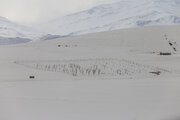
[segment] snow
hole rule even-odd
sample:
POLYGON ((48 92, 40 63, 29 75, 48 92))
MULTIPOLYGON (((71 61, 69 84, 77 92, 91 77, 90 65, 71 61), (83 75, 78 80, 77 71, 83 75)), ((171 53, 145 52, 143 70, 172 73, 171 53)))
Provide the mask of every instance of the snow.
POLYGON ((180 70, 180 55, 179 50, 180 38, 179 34, 180 26, 156 26, 152 27, 147 27, 126 29, 82 35, 81 36, 67 37, 46 41, 42 41, 12 45, 5 45, 0 47, 0 93, 0 119, 3 120, 93 120, 107 120, 111 119, 116 120, 176 120, 180 118, 180 70), (91 68, 95 65, 105 73, 104 75, 80 74, 75 75, 70 72, 73 68, 72 65, 80 65, 83 69, 91 68), (118 75, 113 73, 117 68, 121 70, 126 69, 131 72, 134 70, 133 74, 118 75), (176 47, 178 51, 174 52, 164 37, 165 33, 169 41, 178 43, 176 47), (160 56, 158 52, 170 52, 173 54, 168 56, 160 56), (159 76, 150 72, 156 72, 160 71, 159 76), (35 76, 35 79, 30 79, 29 76, 35 76), (62 67, 56 68, 56 65, 61 65, 62 67), (105 69, 102 67, 106 65, 105 69), (63 67, 65 65, 68 67, 63 67))
POLYGON ((43 33, 39 32, 36 30, 32 28, 31 28, 21 25, 14 23, 5 18, 1 17, 0 18, 0 37, 7 38, 18 38, 16 37, 36 40, 43 35, 43 33))
POLYGON ((64 36, 68 36, 92 33, 103 31, 108 31, 125 28, 130 28, 146 26, 161 25, 180 25, 180 5, 179 0, 141 0, 137 1, 133 0, 119 0, 121 1, 110 4, 103 4, 84 11, 82 11, 64 16, 62 17, 58 17, 46 23, 42 23, 38 25, 34 25, 33 27, 29 27, 25 26, 12 22, 5 18, 0 17, 0 44, 9 44, 22 43, 31 41, 46 40, 63 37, 64 36))
POLYGON ((133 0, 121 0, 121 1, 111 4, 105 4, 97 6, 88 10, 82 11, 76 13, 61 17, 55 19, 45 24, 42 24, 38 26, 40 30, 43 30, 47 32, 52 34, 67 35, 76 35, 89 33, 102 31, 106 31, 118 29, 123 28, 127 28, 143 26, 162 25, 179 25, 180 23, 180 5, 178 0, 141 0, 137 1, 133 0))
POLYGON ((38 31, 37 29, 25 26, 12 22, 7 19, 0 16, 0 45, 15 44, 28 42, 32 41, 47 40, 57 38, 64 37, 59 35, 54 35, 48 34, 44 32, 38 31))

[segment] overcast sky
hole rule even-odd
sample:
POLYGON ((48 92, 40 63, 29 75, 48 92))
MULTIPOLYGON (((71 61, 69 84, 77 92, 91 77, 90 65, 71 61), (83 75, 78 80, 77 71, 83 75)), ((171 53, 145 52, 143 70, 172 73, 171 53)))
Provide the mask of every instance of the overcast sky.
POLYGON ((24 24, 32 24, 37 23, 41 21, 47 21, 57 17, 65 15, 71 13, 90 8, 96 5, 110 3, 115 2, 120 0, 0 0, 0 16, 6 17, 7 18, 13 21, 18 22, 24 24))

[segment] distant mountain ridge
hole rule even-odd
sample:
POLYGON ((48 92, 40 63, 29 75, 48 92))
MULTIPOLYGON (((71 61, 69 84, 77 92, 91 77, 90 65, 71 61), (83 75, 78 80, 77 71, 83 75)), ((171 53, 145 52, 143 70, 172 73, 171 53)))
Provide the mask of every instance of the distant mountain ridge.
POLYGON ((46 24, 41 26, 41 29, 46 30, 46 32, 53 34, 68 35, 75 35, 89 33, 94 32, 105 31, 123 28, 127 28, 140 26, 161 25, 180 25, 180 1, 178 0, 141 0, 137 1, 133 0, 123 0, 117 3, 100 5, 92 8, 88 10, 83 11, 58 18, 46 24))
POLYGON ((46 34, 46 33, 39 31, 33 28, 28 27, 12 22, 5 18, 0 16, 0 45, 13 44, 19 43, 23 43, 32 41, 41 40, 46 40, 56 38, 58 38, 62 36, 56 35, 46 34))
POLYGON ((35 39, 35 40, 39 38, 42 34, 43 33, 39 33, 41 32, 35 30, 32 28, 31 28, 21 25, 18 24, 10 21, 8 19, 1 17, 0 18, 0 37, 9 38, 17 38, 15 37, 30 39, 35 39))

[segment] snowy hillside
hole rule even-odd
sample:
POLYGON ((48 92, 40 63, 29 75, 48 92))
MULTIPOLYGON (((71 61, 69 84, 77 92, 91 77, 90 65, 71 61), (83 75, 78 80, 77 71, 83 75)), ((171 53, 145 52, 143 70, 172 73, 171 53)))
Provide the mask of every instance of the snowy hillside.
POLYGON ((112 30, 121 28, 125 28, 141 26, 158 25, 175 25, 180 24, 180 4, 179 0, 139 0, 138 2, 133 0, 121 0, 121 1, 117 3, 100 5, 88 10, 72 14, 62 17, 56 19, 44 25, 43 24, 41 29, 42 29, 49 33, 54 34, 67 35, 72 34, 74 35, 94 32, 112 30))
POLYGON ((48 34, 35 30, 34 28, 31 28, 14 23, 3 17, 0 17, 0 45, 10 44, 21 43, 32 41, 39 40, 45 40, 49 39, 58 38, 61 36, 48 34))
POLYGON ((115 30, 115 29, 135 27, 141 26, 162 25, 180 25, 180 4, 179 0, 139 0, 138 2, 133 0, 120 0, 119 2, 110 4, 105 4, 97 6, 88 10, 83 11, 55 19, 47 23, 43 23, 33 28, 31 28, 14 23, 5 18, 0 17, 0 44, 9 44, 20 43, 38 40, 47 40, 61 37, 65 35, 74 35, 104 31, 115 30))
POLYGON ((18 38, 24 40, 22 39, 26 39, 25 42, 28 39, 33 40, 31 39, 35 40, 39 38, 41 35, 42 37, 42 33, 40 33, 36 31, 33 29, 31 29, 27 27, 14 23, 5 18, 1 17, 0 18, 0 40, 3 39, 13 39, 17 38, 18 40, 18 38))

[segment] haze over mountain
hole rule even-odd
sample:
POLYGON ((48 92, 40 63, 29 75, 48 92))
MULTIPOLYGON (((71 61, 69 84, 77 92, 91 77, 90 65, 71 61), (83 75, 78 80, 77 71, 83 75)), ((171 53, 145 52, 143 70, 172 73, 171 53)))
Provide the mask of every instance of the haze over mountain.
POLYGON ((47 34, 43 32, 37 31, 36 29, 32 28, 17 24, 17 23, 12 22, 5 18, 0 16, 0 43, 1 45, 8 44, 22 43, 32 41, 40 40, 44 40, 54 38, 61 37, 57 35, 53 35, 47 34))
POLYGON ((60 17, 49 22, 41 25, 41 30, 45 30, 47 32, 52 34, 69 35, 74 35, 95 32, 113 30, 115 29, 124 28, 143 26, 158 25, 179 25, 180 23, 180 1, 178 0, 141 0, 137 1, 133 0, 123 0, 121 1, 116 3, 110 4, 105 4, 98 6, 94 7, 91 9, 72 14, 62 17, 60 17))
POLYGON ((14 23, 3 17, 0 17, 0 43, 3 44, 13 43, 26 42, 33 40, 36 40, 43 34, 27 27, 14 23))

